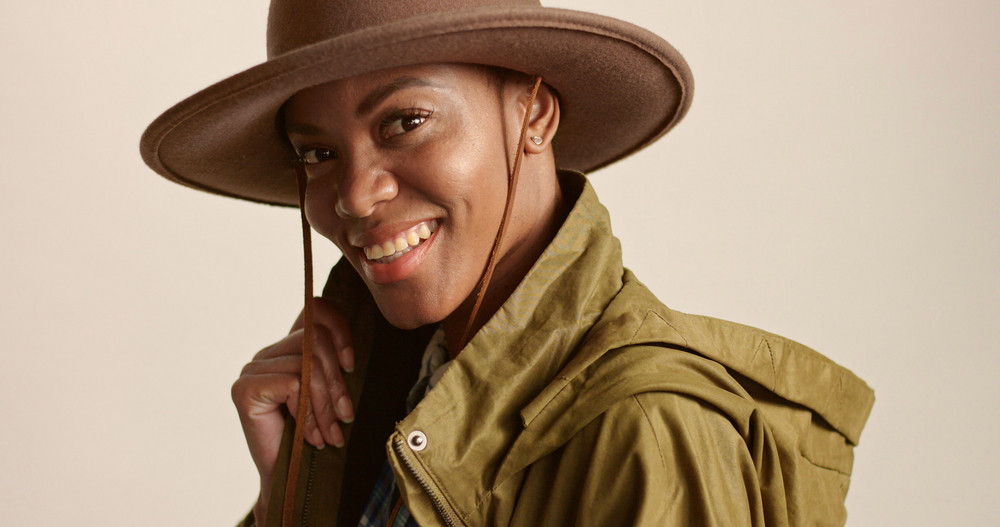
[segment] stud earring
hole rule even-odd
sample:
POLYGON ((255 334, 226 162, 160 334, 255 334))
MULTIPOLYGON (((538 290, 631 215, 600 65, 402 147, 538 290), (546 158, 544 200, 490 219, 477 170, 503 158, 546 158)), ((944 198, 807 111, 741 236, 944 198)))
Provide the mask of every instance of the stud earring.
POLYGON ((536 145, 541 145, 543 141, 542 137, 538 136, 533 136, 532 138, 531 136, 531 141, 536 145))

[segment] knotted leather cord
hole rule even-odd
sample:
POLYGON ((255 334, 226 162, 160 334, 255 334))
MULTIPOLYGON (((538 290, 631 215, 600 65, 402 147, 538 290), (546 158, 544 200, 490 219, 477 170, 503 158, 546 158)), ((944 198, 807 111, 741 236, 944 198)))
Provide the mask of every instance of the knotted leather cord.
MULTIPOLYGON (((312 364, 312 348, 314 337, 312 305, 313 285, 311 231, 305 212, 306 175, 304 164, 298 160, 294 165, 299 194, 299 206, 302 228, 304 268, 304 293, 302 363, 296 424, 294 430, 292 448, 283 501, 282 527, 292 526, 296 490, 304 440, 305 417, 310 403, 310 383, 312 364)), ((458 349, 465 348, 477 314, 492 276, 512 210, 533 104, 541 83, 541 77, 536 77, 528 101, 521 129, 513 167, 509 175, 504 213, 484 272, 477 286, 477 297, 458 349)), ((394 515, 398 514, 399 504, 397 502, 394 515)))
POLYGON ((526 142, 528 128, 530 121, 532 107, 541 83, 541 77, 536 77, 531 92, 522 124, 513 167, 509 177, 505 208, 495 240, 484 272, 477 287, 477 297, 467 324, 457 349, 462 350, 468 342, 478 312, 486 292, 499 256, 500 250, 514 202, 522 157, 526 142))
POLYGON ((297 415, 293 438, 291 457, 287 475, 283 502, 282 527, 292 527, 294 504, 304 438, 305 423, 310 401, 310 384, 312 364, 312 349, 314 338, 313 313, 312 309, 313 281, 311 241, 311 231, 305 212, 306 173, 303 162, 294 163, 299 194, 299 205, 302 228, 304 259, 304 298, 303 321, 302 362, 300 381, 297 415))

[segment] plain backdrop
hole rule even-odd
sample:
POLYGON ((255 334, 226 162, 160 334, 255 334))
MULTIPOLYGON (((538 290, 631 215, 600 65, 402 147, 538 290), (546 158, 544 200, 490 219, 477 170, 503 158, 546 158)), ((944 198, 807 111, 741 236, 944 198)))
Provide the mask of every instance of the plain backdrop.
MULTIPOLYGON (((848 525, 1000 525, 996 496, 1000 481, 997 332, 1000 311, 1000 2, 991 0, 845 2, 563 0, 546 5, 598 12, 640 24, 664 36, 687 56, 697 79, 693 107, 681 126, 648 149, 592 176, 623 245, 625 262, 669 307, 752 324, 805 343, 851 369, 876 389, 876 405, 856 451, 848 525)), ((301 257, 297 213, 203 194, 165 181, 144 166, 137 151, 140 133, 161 111, 205 86, 264 60, 265 0, 64 1, 3 3, 0 13, 0 252, 0 524, 22 526, 77 525, 217 526, 236 523, 255 499, 257 481, 228 392, 241 367, 257 350, 284 335, 301 306, 301 257)), ((322 242, 316 250, 319 280, 339 255, 322 242)))

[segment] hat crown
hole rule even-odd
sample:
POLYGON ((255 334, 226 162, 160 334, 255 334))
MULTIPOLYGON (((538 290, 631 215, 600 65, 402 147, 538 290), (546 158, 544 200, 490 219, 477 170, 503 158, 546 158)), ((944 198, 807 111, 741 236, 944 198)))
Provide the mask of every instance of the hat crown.
POLYGON ((430 14, 488 7, 540 6, 539 0, 329 0, 325 1, 311 0, 272 0, 268 18, 267 45, 268 57, 273 58, 299 48, 372 27, 430 14))

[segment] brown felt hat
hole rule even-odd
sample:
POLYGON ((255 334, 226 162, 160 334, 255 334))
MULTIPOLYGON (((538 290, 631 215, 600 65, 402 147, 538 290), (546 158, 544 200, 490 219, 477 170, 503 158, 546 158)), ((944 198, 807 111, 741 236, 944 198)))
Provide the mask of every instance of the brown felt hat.
POLYGON ((143 134, 140 147, 144 161, 159 174, 178 183, 218 194, 277 205, 298 206, 298 195, 292 166, 295 153, 277 125, 280 106, 295 93, 310 86, 388 68, 427 63, 469 63, 497 66, 539 76, 558 93, 562 111, 559 132, 553 145, 557 166, 588 173, 622 158, 657 140, 681 119, 690 105, 693 82, 687 63, 671 45, 651 32, 620 20, 583 12, 542 7, 537 0, 271 0, 267 37, 268 60, 207 88, 172 107, 154 121, 143 134))

